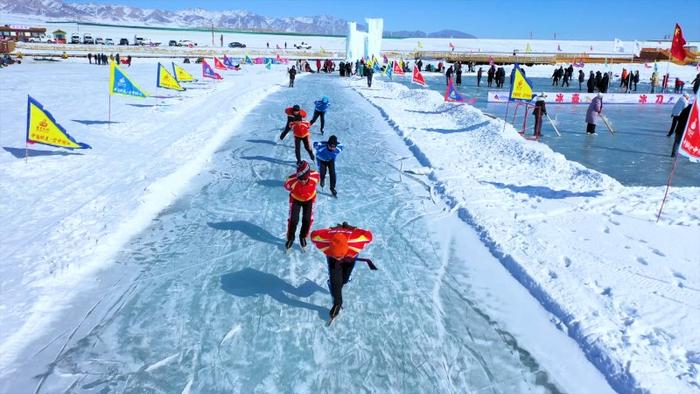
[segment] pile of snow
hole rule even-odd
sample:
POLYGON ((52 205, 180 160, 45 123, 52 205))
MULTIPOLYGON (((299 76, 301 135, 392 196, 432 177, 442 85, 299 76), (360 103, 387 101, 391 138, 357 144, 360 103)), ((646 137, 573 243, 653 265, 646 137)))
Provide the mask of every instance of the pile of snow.
POLYGON ((570 161, 543 144, 523 139, 511 125, 492 119, 470 106, 444 103, 440 94, 434 91, 408 88, 400 84, 375 81, 372 89, 363 88, 364 81, 355 81, 353 87, 379 110, 429 172, 428 179, 436 193, 456 210, 462 219, 476 228, 494 256, 558 319, 556 324, 578 342, 588 357, 606 376, 613 387, 620 391, 688 392, 700 388, 697 371, 700 364, 700 313, 700 275, 696 246, 700 236, 700 187, 672 189, 660 223, 655 222, 664 187, 624 187, 614 179, 570 161))

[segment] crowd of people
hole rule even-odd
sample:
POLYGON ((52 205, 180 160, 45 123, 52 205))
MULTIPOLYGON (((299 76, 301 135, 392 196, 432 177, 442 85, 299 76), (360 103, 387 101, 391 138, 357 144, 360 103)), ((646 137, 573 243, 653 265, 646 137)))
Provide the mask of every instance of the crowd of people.
POLYGON ((116 55, 112 54, 108 55, 104 53, 98 53, 96 54, 88 53, 87 57, 90 64, 103 65, 107 65, 111 62, 115 62, 119 65, 120 64, 126 64, 129 68, 131 65, 132 59, 131 55, 127 56, 126 58, 122 57, 121 58, 118 52, 116 55))

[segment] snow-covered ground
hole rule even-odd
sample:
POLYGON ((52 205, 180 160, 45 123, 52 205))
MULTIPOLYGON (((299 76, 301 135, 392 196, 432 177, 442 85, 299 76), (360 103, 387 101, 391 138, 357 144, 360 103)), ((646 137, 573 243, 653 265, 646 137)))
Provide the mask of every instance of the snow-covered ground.
MULTIPOLYGON (((385 296, 399 296, 419 275, 436 280, 418 289, 433 293, 431 303, 421 304, 416 313, 432 308, 446 308, 434 317, 445 319, 445 326, 423 327, 420 335, 446 335, 441 329, 458 327, 460 292, 450 293, 449 304, 440 305, 443 279, 455 280, 472 275, 488 281, 488 275, 462 272, 459 265, 470 261, 472 248, 480 264, 490 261, 484 247, 552 314, 558 327, 576 341, 585 354, 618 391, 687 392, 698 390, 700 269, 693 249, 700 235, 700 188, 673 188, 660 223, 655 224, 655 213, 663 193, 663 188, 624 187, 611 178, 573 163, 541 144, 524 140, 511 127, 490 119, 472 107, 443 104, 440 93, 378 81, 370 91, 357 79, 349 84, 370 103, 346 92, 338 97, 337 107, 361 107, 380 137, 388 140, 387 130, 407 143, 408 165, 379 163, 361 170, 370 179, 385 180, 387 173, 414 179, 426 186, 426 199, 449 207, 445 213, 407 205, 408 213, 423 210, 427 217, 447 215, 447 222, 419 223, 411 242, 429 232, 431 240, 452 237, 439 250, 462 249, 442 265, 420 266, 406 251, 407 269, 415 269, 397 286, 388 285, 385 296), (479 233, 471 242, 469 236, 470 226, 479 233)), ((187 188, 187 181, 211 165, 208 161, 225 144, 235 144, 234 154, 276 164, 272 158, 251 155, 230 138, 274 139, 280 125, 279 114, 259 104, 286 82, 282 65, 269 72, 260 66, 225 73, 223 82, 199 82, 183 93, 158 92, 173 98, 139 100, 116 96, 112 98, 112 124, 107 124, 107 66, 86 65, 82 59, 49 64, 29 61, 0 71, 0 146, 8 147, 0 156, 1 276, 0 377, 21 374, 27 349, 39 351, 36 342, 58 324, 81 294, 99 293, 108 280, 99 276, 131 240, 187 188), (93 150, 69 152, 32 145, 28 162, 23 160, 26 94, 40 101, 77 140, 91 145, 93 150), (252 114, 261 123, 248 126, 241 121, 252 114), (263 135, 245 135, 247 127, 253 127, 263 135)), ((513 318, 523 299, 514 304, 501 294, 483 303, 544 368, 556 386, 571 392, 603 387, 555 332, 537 337, 523 320, 534 319, 545 332, 547 314, 527 306, 530 316, 513 318), (582 380, 569 376, 559 364, 575 366, 582 380), (551 340, 561 352, 547 357, 551 340)), ((126 70, 145 90, 155 94, 155 61, 139 60, 126 70)), ((330 78, 342 88, 337 76, 303 76, 298 83, 309 85, 292 99, 304 101, 307 108, 320 92, 314 89, 314 78, 330 78)), ((323 287, 323 269, 279 272, 296 285, 306 273, 323 287)), ((379 228, 388 215, 391 223, 410 225, 415 220, 390 208, 372 222, 379 228)), ((461 365, 462 341, 445 343, 445 360, 461 365)), ((176 359, 171 352, 145 366, 145 370, 159 370, 176 359)), ((229 325, 220 342, 232 340, 239 330, 251 336, 250 328, 229 325)), ((380 234, 373 254, 392 247, 390 234, 380 234)), ((524 298, 507 280, 499 279, 513 299, 524 298)), ((341 208, 341 212, 361 212, 364 206, 360 196, 351 208, 341 208)), ((262 382, 258 389, 282 388, 275 379, 262 382)), ((444 383, 460 373, 445 365, 444 383)), ((93 357, 77 348, 77 365, 93 357)), ((359 119, 345 118, 344 128, 349 131, 359 119)), ((347 138, 360 146, 361 134, 348 133, 347 138)), ((425 243, 414 253, 422 258, 431 244, 425 243)), ((425 352, 439 351, 432 342, 423 342, 425 352)), ((289 169, 284 167, 268 178, 278 179, 289 169)), ((527 386, 536 380, 527 372, 522 372, 527 386)), ((187 287, 186 279, 164 294, 187 287)), ((280 313, 294 322, 294 314, 282 308, 280 313)), ((201 75, 197 65, 184 65, 196 75, 201 75)), ((415 189, 397 191, 415 199, 415 189)), ((147 320, 148 310, 141 312, 138 325, 147 320)), ((362 329, 361 321, 348 319, 354 328, 362 329)), ((411 326, 401 320, 399 335, 411 326)), ((442 386, 446 391, 474 386, 442 386)), ((322 226, 334 220, 318 215, 322 226)), ((313 353, 320 364, 328 355, 313 353)), ((380 307, 361 304, 363 312, 380 307)), ((73 335, 63 331, 68 346, 73 335)), ((275 108, 290 104, 280 99, 275 108)), ((356 179, 355 187, 369 187, 356 179)), ((281 308, 265 304, 276 313, 281 308)), ((495 293, 488 287, 481 294, 495 293)), ((437 367, 433 358, 426 365, 437 367)), ((234 175, 235 183, 246 181, 234 175)))

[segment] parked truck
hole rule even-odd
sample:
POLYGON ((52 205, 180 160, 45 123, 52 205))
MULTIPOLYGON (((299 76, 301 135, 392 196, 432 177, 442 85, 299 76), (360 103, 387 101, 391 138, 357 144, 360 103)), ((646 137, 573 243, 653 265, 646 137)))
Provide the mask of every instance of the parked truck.
POLYGON ((83 36, 83 44, 94 44, 95 42, 93 37, 91 33, 84 33, 83 36))
POLYGON ((81 42, 81 38, 79 34, 77 33, 72 33, 71 35, 71 39, 70 43, 73 44, 80 44, 81 42))

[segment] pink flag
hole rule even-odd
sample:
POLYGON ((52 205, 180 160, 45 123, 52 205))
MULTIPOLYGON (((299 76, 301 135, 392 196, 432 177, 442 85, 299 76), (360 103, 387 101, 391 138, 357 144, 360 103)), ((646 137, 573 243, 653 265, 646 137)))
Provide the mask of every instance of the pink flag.
POLYGON ((203 77, 208 78, 214 79, 221 80, 223 79, 221 75, 215 72, 214 71, 211 67, 206 61, 207 60, 203 60, 202 63, 203 77))

